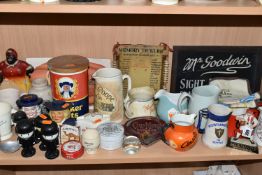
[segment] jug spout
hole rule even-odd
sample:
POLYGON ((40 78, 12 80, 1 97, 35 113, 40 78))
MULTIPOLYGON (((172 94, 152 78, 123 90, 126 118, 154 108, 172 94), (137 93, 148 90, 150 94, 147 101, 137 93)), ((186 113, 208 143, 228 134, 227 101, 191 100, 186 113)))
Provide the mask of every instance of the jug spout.
POLYGON ((164 89, 160 89, 154 96, 154 99, 159 99, 164 96, 164 95, 166 91, 164 89))
POLYGON ((188 126, 193 125, 196 117, 196 114, 188 114, 190 115, 182 114, 176 114, 174 117, 173 123, 183 126, 188 126))

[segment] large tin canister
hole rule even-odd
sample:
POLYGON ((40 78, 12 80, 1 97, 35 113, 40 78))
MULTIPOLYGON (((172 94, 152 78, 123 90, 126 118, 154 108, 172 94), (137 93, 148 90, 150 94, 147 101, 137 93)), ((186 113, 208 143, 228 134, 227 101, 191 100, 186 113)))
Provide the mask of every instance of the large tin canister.
POLYGON ((72 118, 76 118, 79 116, 83 115, 89 111, 88 96, 88 68, 89 62, 85 57, 74 55, 66 55, 55 57, 48 61, 48 67, 50 74, 50 80, 53 100, 63 100, 72 103, 72 107, 70 109, 72 118))

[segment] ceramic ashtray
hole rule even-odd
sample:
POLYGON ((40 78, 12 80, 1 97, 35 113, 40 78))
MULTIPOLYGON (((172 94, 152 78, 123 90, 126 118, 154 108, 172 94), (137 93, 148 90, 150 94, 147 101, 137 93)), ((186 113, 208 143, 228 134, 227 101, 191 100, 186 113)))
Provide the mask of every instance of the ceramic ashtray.
POLYGON ((140 140, 142 145, 146 145, 147 146, 152 144, 156 142, 162 138, 162 128, 165 124, 164 122, 155 117, 137 117, 139 118, 134 118, 127 121, 124 125, 125 131, 125 135, 127 136, 132 135, 138 137, 140 140))

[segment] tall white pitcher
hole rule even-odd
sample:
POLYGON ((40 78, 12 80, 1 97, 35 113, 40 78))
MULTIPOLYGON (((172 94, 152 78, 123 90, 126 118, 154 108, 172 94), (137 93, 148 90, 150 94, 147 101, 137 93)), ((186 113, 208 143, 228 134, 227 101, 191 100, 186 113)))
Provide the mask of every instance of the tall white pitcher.
POLYGON ((193 114, 193 113, 197 114, 197 117, 195 123, 197 125, 199 117, 199 111, 204 108, 207 108, 209 105, 214 104, 218 102, 218 97, 221 91, 221 89, 214 85, 206 85, 202 86, 194 87, 191 94, 189 94, 185 92, 183 92, 178 101, 180 104, 185 98, 190 97, 188 110, 189 114, 193 114))
POLYGON ((127 75, 122 75, 121 71, 119 69, 113 68, 103 68, 98 70, 91 76, 95 79, 96 83, 95 88, 95 99, 94 108, 95 112, 98 112, 104 114, 109 114, 111 117, 111 121, 117 122, 121 122, 123 118, 124 114, 123 101, 123 80, 126 79, 128 80, 128 90, 132 89, 131 88, 131 78, 127 75))

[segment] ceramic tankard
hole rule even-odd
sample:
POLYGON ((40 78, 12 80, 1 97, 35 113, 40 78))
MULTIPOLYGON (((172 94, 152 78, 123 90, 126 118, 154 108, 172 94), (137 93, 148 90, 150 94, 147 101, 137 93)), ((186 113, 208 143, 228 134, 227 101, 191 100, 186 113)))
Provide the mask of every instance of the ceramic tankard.
POLYGON ((228 131, 227 133, 228 127, 228 119, 231 113, 231 109, 221 104, 213 104, 208 107, 208 118, 207 123, 205 128, 205 132, 202 137, 202 140, 205 145, 212 149, 216 149, 221 148, 226 146, 228 137, 228 131))
MULTIPOLYGON (((192 93, 190 94, 184 91, 180 97, 179 96, 178 103, 181 103, 185 98, 189 97, 190 101, 189 99, 188 113, 190 114, 194 114, 193 113, 198 115, 200 113, 198 112, 202 109, 206 108, 210 105, 212 104, 216 104, 218 101, 218 97, 221 91, 217 86, 213 85, 203 85, 205 86, 200 86, 193 88, 192 93)), ((198 116, 197 117, 195 123, 196 126, 198 122, 198 116)))
POLYGON ((132 118, 146 116, 156 116, 156 111, 154 101, 153 99, 154 95, 154 89, 147 86, 143 87, 140 87, 131 89, 128 93, 128 95, 126 99, 124 104, 126 111, 125 110, 126 115, 128 118, 132 118))
POLYGON ((127 75, 122 75, 121 70, 114 68, 102 68, 98 70, 91 76, 95 79, 95 96, 94 111, 102 114, 106 114, 111 115, 111 121, 118 122, 118 123, 122 121, 124 115, 123 98, 123 80, 126 79, 128 80, 128 90, 132 89, 131 88, 131 78, 127 75))
POLYGON ((11 127, 11 108, 12 108, 10 104, 5 102, 0 102, 0 141, 6 140, 10 138, 12 136, 11 127))

